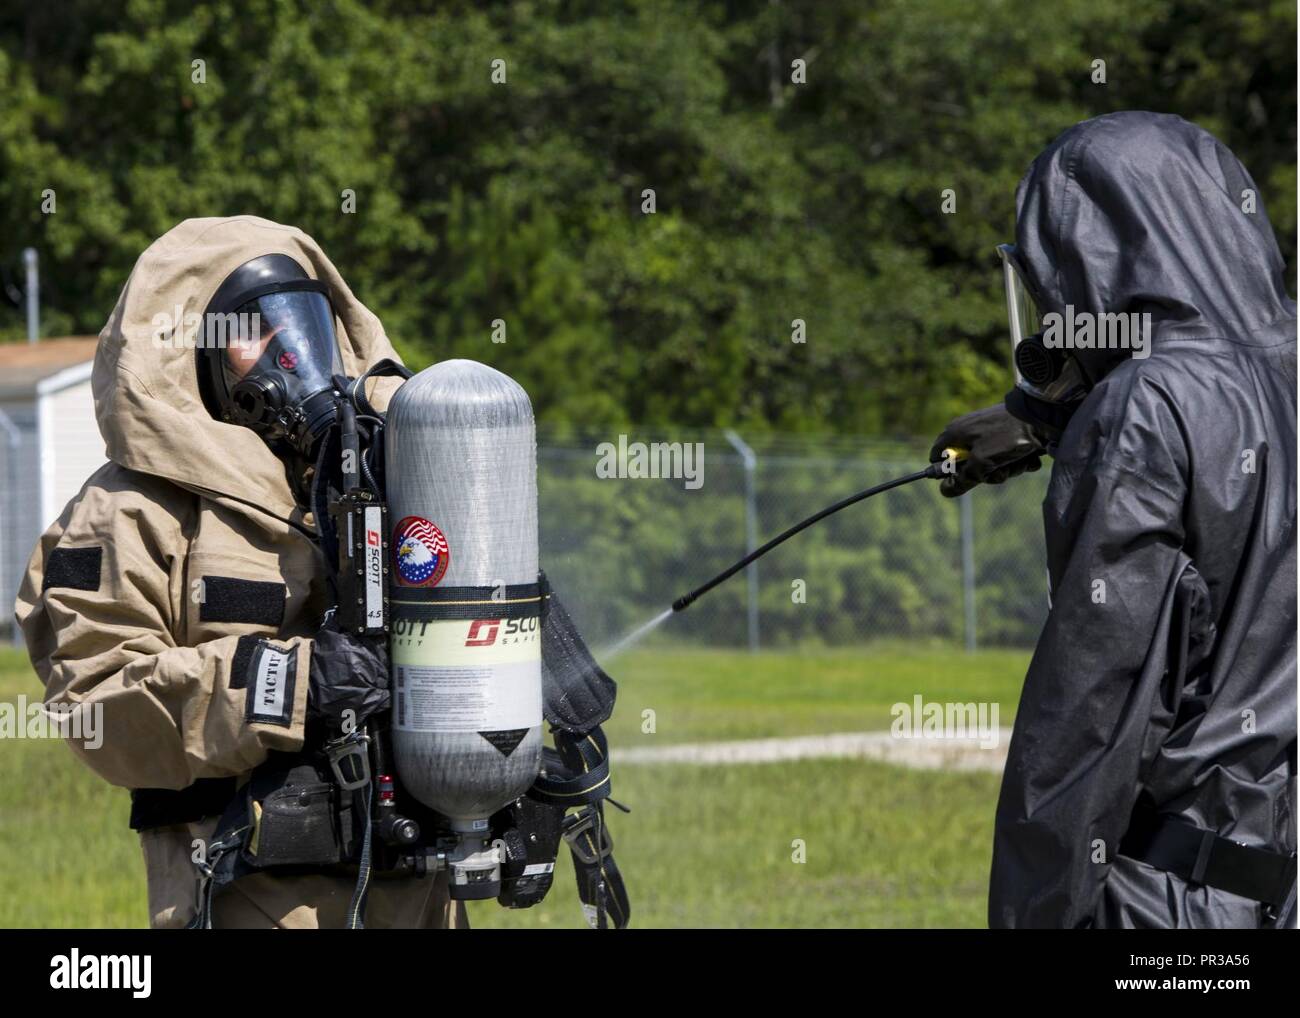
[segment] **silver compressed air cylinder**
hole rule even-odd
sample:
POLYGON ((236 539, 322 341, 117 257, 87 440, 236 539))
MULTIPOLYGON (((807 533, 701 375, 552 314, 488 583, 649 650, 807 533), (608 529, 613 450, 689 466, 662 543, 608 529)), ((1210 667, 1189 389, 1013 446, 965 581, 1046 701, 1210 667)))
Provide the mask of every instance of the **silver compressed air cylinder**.
POLYGON ((504 373, 471 360, 449 360, 429 367, 402 384, 390 402, 385 433, 385 473, 390 515, 391 594, 392 738, 398 779, 413 796, 450 820, 455 832, 485 833, 489 816, 524 793, 538 776, 542 750, 542 721, 535 431, 531 404, 525 391, 504 373))

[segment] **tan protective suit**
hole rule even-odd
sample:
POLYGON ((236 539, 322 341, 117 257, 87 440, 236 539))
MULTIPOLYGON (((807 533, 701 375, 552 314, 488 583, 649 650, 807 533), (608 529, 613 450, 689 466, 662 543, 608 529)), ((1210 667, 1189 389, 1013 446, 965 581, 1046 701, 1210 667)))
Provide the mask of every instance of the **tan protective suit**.
MULTIPOLYGON (((253 217, 187 219, 142 253, 99 340, 93 372, 95 408, 110 462, 94 474, 35 548, 15 609, 48 703, 102 705, 102 746, 94 750, 70 738, 73 750, 105 781, 132 788, 183 789, 199 778, 246 776, 273 750, 294 751, 302 746, 312 640, 326 607, 326 564, 314 540, 314 520, 295 501, 283 463, 254 431, 213 420, 200 398, 194 342, 202 313, 222 279, 246 261, 270 253, 286 253, 329 287, 344 366, 349 377, 395 353, 376 317, 359 302, 317 244, 300 230, 253 217), (280 723, 245 720, 246 689, 232 687, 232 662, 240 635, 265 636, 296 655, 296 677, 280 723), (209 591, 226 592, 224 602, 215 604, 209 591), (158 315, 170 316, 173 326, 160 328, 158 315)), ((354 881, 334 875, 273 876, 263 872, 238 881, 214 899, 214 926, 340 927, 354 881)), ((211 819, 142 831, 152 926, 182 927, 194 914, 199 877, 191 861, 195 839, 206 839, 217 823, 211 819)), ((367 926, 436 927, 463 924, 463 911, 448 900, 443 878, 372 880, 367 926)), ((371 398, 382 409, 399 381, 381 378, 371 398)))

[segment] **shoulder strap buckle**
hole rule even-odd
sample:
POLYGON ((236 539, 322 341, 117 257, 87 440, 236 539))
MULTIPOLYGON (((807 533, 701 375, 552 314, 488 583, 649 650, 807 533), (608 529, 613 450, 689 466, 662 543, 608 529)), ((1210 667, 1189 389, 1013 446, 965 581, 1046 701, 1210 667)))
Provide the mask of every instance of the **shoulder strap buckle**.
POLYGON ((369 755, 368 751, 369 737, 361 728, 341 737, 328 741, 323 748, 335 779, 342 791, 353 791, 368 785, 370 778, 369 755))
POLYGON ((600 815, 596 805, 588 805, 576 812, 565 817, 561 825, 562 834, 574 856, 586 865, 593 866, 598 865, 600 861, 609 857, 613 849, 612 839, 606 826, 600 822, 600 815))

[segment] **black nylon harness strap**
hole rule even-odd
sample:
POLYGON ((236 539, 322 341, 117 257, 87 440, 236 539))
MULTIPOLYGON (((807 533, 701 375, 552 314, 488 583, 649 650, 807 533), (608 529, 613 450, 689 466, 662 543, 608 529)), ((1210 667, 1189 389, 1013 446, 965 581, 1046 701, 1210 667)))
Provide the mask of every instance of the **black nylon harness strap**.
POLYGON ((630 906, 623 878, 612 856, 613 845, 604 821, 603 800, 608 797, 610 784, 606 737, 598 726, 584 734, 569 733, 561 729, 552 729, 556 749, 544 748, 542 772, 528 793, 529 797, 552 807, 564 815, 570 807, 580 806, 579 811, 562 817, 561 829, 571 852, 579 895, 590 924, 597 928, 626 928, 630 915, 630 906))
POLYGON ((523 584, 467 586, 409 587, 395 586, 394 594, 409 602, 445 603, 469 603, 488 606, 526 600, 538 602, 542 590, 538 583, 523 584))
POLYGON ((241 796, 235 795, 223 813, 212 838, 205 847, 205 860, 196 864, 200 873, 195 914, 187 925, 186 929, 212 929, 212 902, 214 894, 236 879, 240 852, 251 825, 242 810, 241 796))
POLYGON ((562 827, 562 833, 571 850, 579 896, 592 926, 599 929, 609 928, 611 921, 614 929, 626 928, 631 913, 623 878, 612 856, 613 844, 604 823, 603 805, 595 804, 565 818, 562 827))
POLYGON ((600 726, 611 714, 617 688, 592 657, 573 622, 543 573, 538 576, 542 605, 543 711, 556 747, 544 749, 541 772, 527 796, 559 813, 561 830, 571 852, 579 894, 589 924, 597 928, 626 928, 631 910, 622 876, 612 857, 612 842, 605 824, 604 805, 611 788, 607 740, 600 726))
POLYGON ((557 749, 544 748, 542 771, 529 792, 533 797, 545 803, 567 807, 598 802, 608 795, 610 784, 607 742, 602 730, 598 727, 583 735, 576 735, 560 730, 552 731, 557 749))
POLYGON ((131 808, 129 825, 132 830, 140 831, 158 827, 198 822, 207 817, 221 815, 235 795, 236 779, 232 778, 200 778, 183 790, 151 789, 136 789, 131 791, 131 808))
POLYGON ((422 621, 535 618, 543 613, 542 597, 539 584, 507 585, 503 587, 479 586, 420 588, 392 587, 390 602, 397 616, 404 620, 422 621))
POLYGON ((1119 853, 1175 875, 1192 884, 1209 886, 1277 908, 1285 902, 1296 881, 1296 856, 1241 844, 1183 820, 1167 815, 1139 817, 1121 842, 1119 853))

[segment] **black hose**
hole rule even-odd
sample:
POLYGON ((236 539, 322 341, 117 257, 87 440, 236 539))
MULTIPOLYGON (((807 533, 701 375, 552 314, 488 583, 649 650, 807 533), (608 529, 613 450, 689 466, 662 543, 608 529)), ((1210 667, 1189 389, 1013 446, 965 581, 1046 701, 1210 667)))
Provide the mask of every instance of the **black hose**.
POLYGON ((345 494, 358 487, 360 482, 359 461, 361 457, 357 417, 355 408, 350 401, 344 400, 338 408, 342 455, 342 486, 345 494))
POLYGON ((939 477, 939 464, 932 464, 923 470, 891 480, 859 492, 835 503, 796 524, 747 555, 699 587, 675 600, 672 605, 673 612, 679 612, 690 606, 695 600, 729 578, 766 553, 809 526, 840 510, 872 496, 925 478, 939 477))

